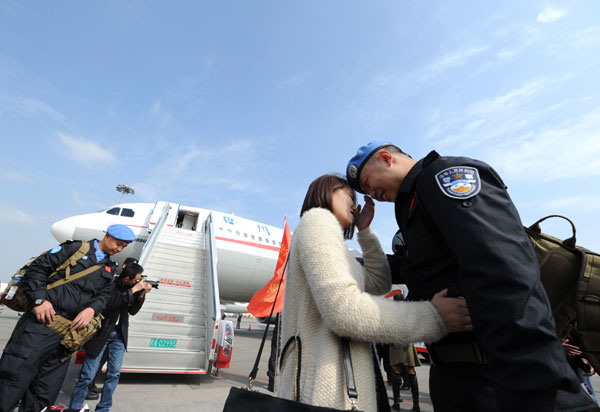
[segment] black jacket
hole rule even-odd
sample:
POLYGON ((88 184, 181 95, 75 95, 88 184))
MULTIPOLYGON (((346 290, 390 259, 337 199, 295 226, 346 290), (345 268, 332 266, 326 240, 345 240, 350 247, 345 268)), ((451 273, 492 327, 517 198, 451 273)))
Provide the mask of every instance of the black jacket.
POLYGON ((105 264, 100 268, 83 277, 54 288, 49 291, 45 290, 47 285, 65 277, 64 269, 50 279, 47 278, 51 273, 81 247, 81 241, 69 241, 61 244, 60 247, 38 257, 30 264, 22 281, 25 287, 24 292, 32 302, 38 299, 45 299, 51 302, 57 314, 72 319, 85 308, 92 307, 96 315, 104 309, 109 299, 115 265, 108 256, 98 263, 95 254, 94 240, 92 239, 89 252, 71 268, 71 275, 86 269, 99 263, 105 264))
POLYGON ((486 163, 463 157, 441 157, 433 151, 411 169, 401 184, 395 203, 396 218, 405 242, 404 255, 390 259, 395 283, 406 283, 409 289, 408 300, 430 300, 435 293, 454 284, 458 286, 467 303, 474 328, 472 339, 476 339, 487 357, 493 382, 495 386, 500 410, 511 410, 517 404, 524 410, 547 410, 539 405, 553 404, 557 389, 579 390, 575 376, 566 372, 568 367, 563 349, 556 335, 549 303, 539 277, 539 268, 533 248, 522 226, 518 213, 497 173, 486 163), (456 166, 476 168, 479 175, 480 191, 471 197, 453 198, 444 192, 443 171, 456 166))
POLYGON ((134 295, 129 287, 122 287, 118 278, 115 280, 111 291, 110 300, 106 308, 102 313, 105 317, 101 328, 98 332, 85 346, 86 351, 93 356, 97 356, 100 352, 109 336, 116 326, 120 331, 126 348, 127 348, 128 335, 129 315, 136 315, 144 303, 144 298, 139 298, 139 292, 134 295), (120 324, 115 325, 118 319, 120 324))

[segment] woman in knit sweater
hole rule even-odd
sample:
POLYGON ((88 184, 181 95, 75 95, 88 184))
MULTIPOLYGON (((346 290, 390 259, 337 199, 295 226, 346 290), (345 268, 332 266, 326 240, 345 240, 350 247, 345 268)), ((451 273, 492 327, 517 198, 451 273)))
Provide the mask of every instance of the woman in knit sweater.
MULTIPOLYGON (((345 409, 351 408, 346 389, 340 336, 351 338, 350 350, 359 400, 358 409, 370 412, 378 411, 376 381, 371 342, 406 344, 418 341, 434 342, 451 331, 470 330, 470 322, 464 300, 444 297, 444 292, 438 293, 431 302, 393 302, 379 297, 391 289, 391 279, 386 257, 375 235, 369 227, 374 215, 374 202, 365 195, 365 207, 357 206, 354 192, 343 178, 333 175, 325 175, 315 180, 310 186, 301 211, 301 220, 294 232, 288 263, 281 338, 284 349, 281 362, 281 375, 278 387, 278 396, 314 405, 345 409), (363 252, 364 266, 351 255, 344 240, 352 236, 355 224, 358 229, 358 241, 363 252), (289 341, 293 342, 295 336, 299 337, 301 351, 296 344, 285 345, 289 341), (300 381, 296 382, 298 366, 300 366, 300 381), (444 319, 454 320, 446 326, 444 319)), ((386 396, 385 405, 379 402, 379 410, 389 409, 386 396)))

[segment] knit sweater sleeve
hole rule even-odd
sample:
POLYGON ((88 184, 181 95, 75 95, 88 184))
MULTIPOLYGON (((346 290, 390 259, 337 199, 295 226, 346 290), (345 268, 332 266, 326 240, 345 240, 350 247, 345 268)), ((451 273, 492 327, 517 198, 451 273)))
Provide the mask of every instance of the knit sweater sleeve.
POLYGON ((382 295, 390 291, 391 287, 391 277, 390 268, 388 264, 387 257, 383 251, 376 235, 370 228, 366 228, 358 233, 357 239, 360 245, 363 254, 365 273, 365 291, 371 294, 378 295, 382 295))
POLYGON ((430 342, 438 340, 448 332, 437 309, 429 302, 396 302, 372 295, 360 289, 351 271, 361 271, 362 267, 350 255, 344 241, 341 228, 335 216, 327 210, 314 208, 305 213, 294 234, 295 249, 317 308, 325 325, 336 334, 349 337, 357 340, 405 344, 421 341, 430 342))

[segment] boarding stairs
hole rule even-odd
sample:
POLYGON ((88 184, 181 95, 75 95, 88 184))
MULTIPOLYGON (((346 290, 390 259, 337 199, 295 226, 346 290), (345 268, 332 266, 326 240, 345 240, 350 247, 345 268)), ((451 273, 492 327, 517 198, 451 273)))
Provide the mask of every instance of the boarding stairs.
POLYGON ((129 318, 128 350, 123 361, 122 372, 203 374, 210 373, 214 354, 213 338, 216 323, 220 318, 220 307, 216 269, 216 253, 212 215, 199 216, 196 230, 179 228, 174 224, 179 205, 158 201, 154 208, 162 208, 158 222, 148 227, 152 230, 139 261, 148 280, 160 280, 160 286, 146 295, 146 301, 138 314, 129 318))

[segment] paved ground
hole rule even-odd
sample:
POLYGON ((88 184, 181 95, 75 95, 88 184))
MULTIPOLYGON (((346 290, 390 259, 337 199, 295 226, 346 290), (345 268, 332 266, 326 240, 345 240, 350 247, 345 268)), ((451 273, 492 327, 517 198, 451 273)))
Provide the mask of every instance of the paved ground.
MULTIPOLYGON (((143 411, 147 412, 170 411, 221 411, 231 386, 244 386, 252 368, 265 327, 257 322, 244 319, 240 330, 236 330, 234 345, 233 357, 230 368, 221 371, 220 376, 192 375, 123 374, 114 397, 114 405, 111 411, 116 412, 143 411), (251 331, 247 330, 251 324, 251 331)), ((0 348, 4 347, 18 318, 14 312, 5 308, 0 314, 0 348)), ((421 399, 421 410, 425 412, 433 412, 427 388, 429 367, 425 362, 422 367, 417 368, 421 399)), ((267 362, 270 349, 270 345, 265 345, 264 355, 261 360, 259 372, 255 385, 256 389, 266 392, 267 378, 267 362)), ((411 410, 412 404, 409 392, 403 390, 402 394, 405 400, 401 405, 403 410, 411 410)), ((595 374, 592 380, 595 388, 600 390, 600 378, 595 374)), ((96 401, 89 401, 89 405, 94 408, 96 401)), ((391 397, 391 389, 388 385, 388 392, 391 397)), ((60 400, 64 401, 64 395, 60 400)))

